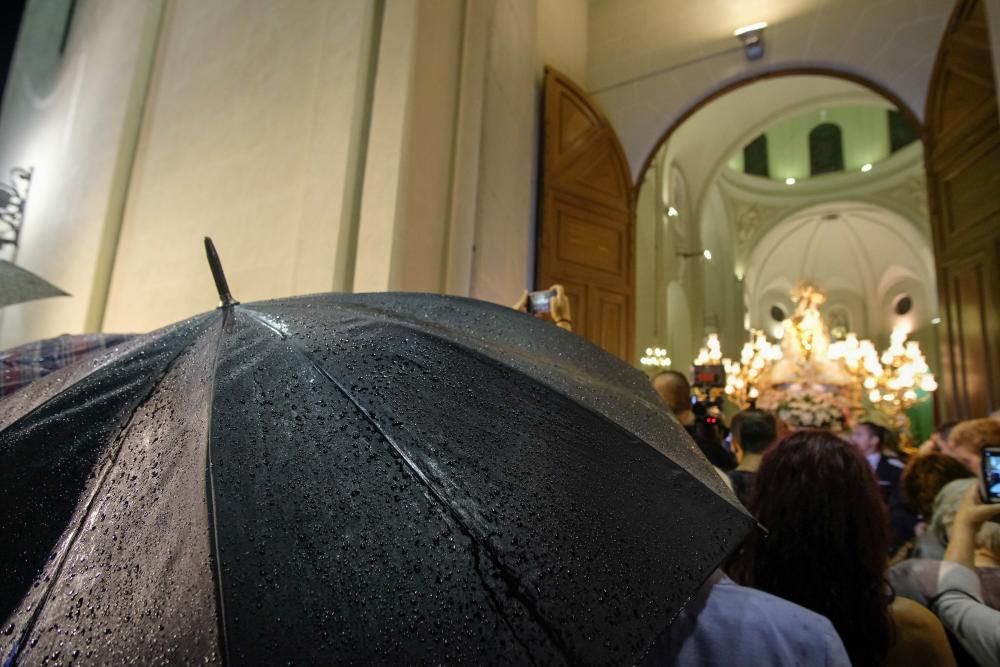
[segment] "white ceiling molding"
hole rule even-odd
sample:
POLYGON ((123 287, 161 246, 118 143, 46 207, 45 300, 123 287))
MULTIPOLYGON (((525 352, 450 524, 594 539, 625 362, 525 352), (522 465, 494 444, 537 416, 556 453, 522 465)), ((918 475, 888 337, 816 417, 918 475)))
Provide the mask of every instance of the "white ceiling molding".
POLYGON ((738 89, 711 102, 694 113, 677 129, 660 149, 658 155, 683 168, 694 215, 699 215, 708 189, 720 173, 732 171, 725 166, 733 153, 774 124, 805 112, 833 106, 880 105, 891 107, 886 100, 863 86, 841 79, 830 77, 804 75, 769 79, 738 89))
POLYGON ((717 181, 735 225, 737 245, 737 266, 745 266, 755 246, 775 225, 796 213, 833 200, 844 199, 847 192, 852 201, 867 203, 893 211, 911 223, 930 247, 930 233, 922 145, 915 142, 879 163, 878 168, 866 173, 856 171, 831 174, 802 181, 792 186, 768 179, 743 174, 726 168, 721 171, 717 181))
POLYGON ((929 1, 899 0, 743 0, 737 3, 727 0, 592 0, 588 16, 588 84, 621 139, 634 175, 638 173, 664 133, 700 102, 728 86, 778 72, 808 68, 863 77, 898 97, 918 118, 922 117, 936 49, 954 4, 952 0, 929 1), (769 24, 764 34, 766 48, 763 58, 749 63, 731 32, 737 27, 764 20, 769 24))

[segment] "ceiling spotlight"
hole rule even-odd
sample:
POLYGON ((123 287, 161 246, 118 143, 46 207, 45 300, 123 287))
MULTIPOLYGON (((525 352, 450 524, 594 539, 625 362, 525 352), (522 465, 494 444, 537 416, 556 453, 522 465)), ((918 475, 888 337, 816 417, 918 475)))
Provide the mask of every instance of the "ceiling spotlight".
POLYGON ((677 217, 679 214, 678 210, 673 206, 669 206, 667 211, 667 215, 670 217, 677 217))
POLYGON ((935 317, 930 320, 932 325, 939 325, 942 321, 941 317, 935 317))
POLYGON ((867 164, 862 165, 860 169, 861 171, 866 173, 872 170, 872 163, 865 163, 867 164))
POLYGON ((788 185, 793 185, 796 183, 796 179, 793 177, 789 177, 785 179, 785 184, 788 185))
POLYGON ((768 25, 766 22, 759 22, 753 24, 741 27, 735 30, 733 34, 740 40, 743 45, 747 59, 752 61, 761 58, 764 52, 763 31, 768 25))
POLYGON ((712 253, 707 249, 703 250, 703 255, 706 260, 711 260, 712 258, 712 253))

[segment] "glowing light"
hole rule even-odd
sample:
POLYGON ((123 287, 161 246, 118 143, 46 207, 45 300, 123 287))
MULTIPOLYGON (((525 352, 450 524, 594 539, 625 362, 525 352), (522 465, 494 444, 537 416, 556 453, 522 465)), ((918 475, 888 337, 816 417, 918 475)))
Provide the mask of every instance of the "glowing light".
POLYGON ((673 206, 669 206, 667 211, 667 215, 670 217, 677 217, 679 214, 678 210, 673 206))
POLYGON ((932 325, 939 325, 942 321, 941 317, 935 317, 930 320, 932 325))
POLYGON ((713 333, 708 335, 705 346, 701 348, 694 362, 694 365, 719 365, 722 361, 722 357, 721 344, 717 334, 713 333))
POLYGON ((640 359, 640 363, 644 368, 651 369, 657 369, 671 367, 672 361, 666 349, 658 347, 647 347, 645 351, 646 354, 640 359))
POLYGON ((796 179, 793 177, 789 177, 785 179, 785 184, 788 185, 793 185, 796 183, 796 179))
POLYGON ((706 249, 705 249, 703 253, 704 258, 707 260, 711 260, 712 258, 712 254, 710 250, 706 249))
POLYGON ((863 165, 862 165, 860 169, 862 173, 863 172, 866 173, 872 170, 873 165, 871 163, 867 163, 863 165))
POLYGON ((737 28, 733 33, 734 36, 738 37, 744 34, 751 32, 762 30, 768 26, 767 22, 759 22, 737 28))

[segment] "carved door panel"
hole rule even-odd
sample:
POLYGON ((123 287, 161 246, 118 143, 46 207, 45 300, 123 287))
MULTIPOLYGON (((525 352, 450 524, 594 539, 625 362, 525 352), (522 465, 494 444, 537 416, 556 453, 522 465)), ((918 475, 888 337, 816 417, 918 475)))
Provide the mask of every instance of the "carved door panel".
POLYGON ((577 86, 556 71, 547 68, 545 77, 543 155, 538 259, 536 283, 540 289, 559 282, 564 285, 570 298, 575 331, 620 358, 631 362, 634 324, 633 274, 634 260, 634 217, 630 171, 618 139, 602 114, 577 86))
POLYGON ((946 417, 956 419, 983 416, 1000 407, 1000 127, 985 11, 982 0, 960 0, 954 11, 939 50, 927 102, 926 163, 941 310, 942 411, 946 417))

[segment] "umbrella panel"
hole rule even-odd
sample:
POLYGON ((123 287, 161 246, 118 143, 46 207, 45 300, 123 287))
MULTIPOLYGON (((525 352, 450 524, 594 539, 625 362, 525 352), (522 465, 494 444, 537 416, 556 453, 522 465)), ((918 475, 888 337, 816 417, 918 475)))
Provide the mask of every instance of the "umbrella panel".
POLYGON ((523 665, 532 656, 557 655, 522 609, 499 613, 493 591, 501 582, 486 585, 483 580, 497 576, 477 553, 478 546, 411 471, 376 427, 308 357, 256 321, 237 312, 234 334, 224 340, 217 379, 211 451, 223 605, 231 658, 239 663, 259 656, 292 661, 382 663, 482 662, 500 657, 523 665))
POLYGON ((30 628, 17 659, 20 664, 78 660, 84 663, 127 664, 140 656, 143 664, 195 664, 221 661, 205 482, 206 447, 213 372, 221 317, 214 317, 214 325, 168 367, 157 386, 128 419, 114 451, 103 454, 111 460, 96 477, 93 500, 73 518, 59 558, 53 559, 13 620, 15 639, 30 628))
MULTIPOLYGON (((732 544, 733 536, 751 521, 674 463, 610 421, 513 370, 455 344, 381 320, 359 319, 354 313, 326 314, 340 322, 297 321, 291 317, 260 320, 280 336, 295 335, 282 342, 320 373, 318 380, 289 383, 293 386, 332 385, 361 410, 337 423, 354 439, 380 434, 383 449, 347 477, 349 484, 371 479, 369 493, 397 498, 400 488, 413 486, 439 506, 453 531, 467 536, 476 549, 478 577, 498 618, 491 632, 502 637, 506 630, 529 644, 533 655, 599 663, 639 657, 732 544), (323 331, 342 332, 332 340, 323 331)), ((384 569, 401 572, 415 601, 412 614, 440 619, 449 633, 463 626, 463 620, 419 604, 427 581, 415 580, 406 563, 397 569, 389 566, 401 553, 391 548, 376 554, 384 569)), ((300 398, 291 393, 272 398, 279 406, 264 424, 297 412, 295 442, 311 429, 331 427, 301 411, 300 398)), ((366 614, 368 626, 341 648, 347 656, 372 642, 365 634, 391 620, 370 604, 347 615, 366 614)), ((229 522, 225 497, 217 503, 220 544, 246 535, 240 521, 229 522)), ((258 549, 251 571, 278 571, 296 558, 258 549)), ((227 460, 228 488, 238 487, 260 463, 240 469, 235 451, 227 460)), ((372 580, 370 571, 357 570, 340 584, 353 581, 364 590, 384 590, 386 580, 372 580)), ((412 546, 404 551, 433 572, 441 570, 435 550, 414 554, 412 546)), ((240 424, 240 412, 225 416, 216 403, 216 432, 230 419, 240 424)), ((492 656, 503 655, 481 636, 466 638, 492 656)), ((237 312, 237 323, 251 337, 265 329, 247 329, 247 313, 237 312)), ((329 544, 334 552, 363 555, 348 544, 329 544)), ((338 472, 328 467, 326 473, 313 472, 329 484, 338 472)), ((254 647, 254 633, 248 631, 239 643, 254 647)), ((389 514, 388 530, 405 515, 389 514)), ((218 396, 242 394, 220 388, 218 396)), ((371 531, 383 530, 372 516, 371 531)), ((412 655, 413 646, 404 646, 402 655, 412 655)), ((324 408, 312 407, 311 415, 323 414, 324 408)), ((265 440, 284 430, 273 427, 265 440)), ((284 525, 282 516, 266 525, 284 525)), ((387 581, 401 586, 394 573, 387 581)))
MULTIPOLYGON (((81 504, 94 492, 96 472, 102 468, 134 411, 151 393, 172 361, 203 329, 207 315, 148 339, 131 354, 89 375, 46 400, 39 400, 51 386, 25 389, 10 400, 32 409, 0 433, 0 535, 7 536, 8 543, 0 553, 0 615, 6 618, 33 585, 38 586, 36 578, 59 544, 64 532, 81 504)), ((2 641, 6 642, 14 633, 9 627, 4 627, 2 641)))

